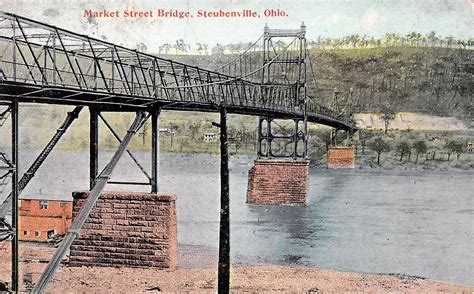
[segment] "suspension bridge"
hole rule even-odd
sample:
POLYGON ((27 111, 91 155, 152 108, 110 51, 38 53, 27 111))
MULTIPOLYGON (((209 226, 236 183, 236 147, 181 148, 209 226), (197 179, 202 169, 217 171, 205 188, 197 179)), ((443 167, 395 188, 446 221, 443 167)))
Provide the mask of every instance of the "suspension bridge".
MULTIPOLYGON (((12 224, 3 220, 4 228, 0 233, 12 239, 12 290, 18 291, 18 196, 83 109, 88 107, 90 115, 90 196, 36 286, 33 292, 43 292, 67 251, 83 226, 107 183, 111 183, 110 176, 123 153, 127 151, 148 178, 152 193, 159 192, 159 118, 161 110, 219 112, 222 120, 214 124, 221 129, 221 235, 219 267, 219 287, 228 288, 229 256, 229 219, 226 117, 228 113, 259 116, 257 150, 259 158, 271 159, 277 157, 306 160, 307 155, 308 123, 322 124, 351 133, 357 130, 350 116, 335 112, 312 98, 307 88, 307 76, 308 54, 305 37, 306 29, 304 25, 295 30, 280 30, 265 28, 263 35, 246 50, 233 56, 229 62, 211 70, 130 49, 13 14, 2 12, 0 16, 0 90, 1 122, 11 118, 11 158, 1 152, 2 173, 0 180, 11 176, 12 190, 0 209, 0 219, 4 218, 8 210, 12 210, 12 224), (21 179, 18 173, 18 107, 24 103, 38 103, 75 106, 21 179), (152 120, 152 170, 150 176, 126 148, 131 139, 148 119, 152 120), (100 119, 104 122, 121 144, 105 169, 99 172, 98 159, 98 127, 100 119), (120 138, 103 116, 101 112, 136 112, 136 116, 125 137, 120 138), (272 123, 275 118, 295 121, 293 134, 284 136, 272 133, 272 123), (271 142, 276 139, 286 139, 293 147, 288 154, 278 155, 273 152, 271 142), (256 46, 262 41, 264 46, 256 46)), ((117 184, 135 184, 127 182, 113 182, 117 184)))

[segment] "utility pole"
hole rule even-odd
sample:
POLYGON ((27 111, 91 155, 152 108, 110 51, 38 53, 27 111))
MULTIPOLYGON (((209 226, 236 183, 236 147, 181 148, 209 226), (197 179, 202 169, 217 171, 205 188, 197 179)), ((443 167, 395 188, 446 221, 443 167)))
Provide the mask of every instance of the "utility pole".
POLYGON ((213 123, 213 125, 220 128, 220 142, 221 164, 220 170, 221 184, 221 194, 220 201, 221 205, 220 214, 219 253, 218 276, 218 293, 229 293, 230 289, 230 216, 229 212, 230 208, 229 191, 229 174, 228 161, 229 157, 228 152, 227 116, 225 105, 221 103, 220 108, 220 123, 213 123))
POLYGON ((12 286, 11 288, 14 293, 19 293, 19 221, 19 210, 18 187, 18 154, 19 122, 19 106, 18 101, 13 101, 11 109, 12 111, 12 133, 11 131, 12 139, 12 163, 13 167, 12 178, 12 218, 13 238, 11 248, 12 256, 11 260, 12 270, 12 286))

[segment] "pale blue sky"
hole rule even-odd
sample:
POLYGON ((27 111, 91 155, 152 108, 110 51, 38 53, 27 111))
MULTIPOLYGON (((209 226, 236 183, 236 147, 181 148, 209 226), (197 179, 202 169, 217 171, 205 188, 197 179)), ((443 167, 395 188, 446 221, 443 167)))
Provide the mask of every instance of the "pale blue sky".
POLYGON ((261 35, 265 22, 272 28, 298 28, 303 20, 307 26, 307 38, 316 39, 319 35, 323 37, 338 37, 357 33, 362 35, 377 36, 390 32, 405 34, 414 30, 424 34, 433 31, 445 36, 452 35, 458 38, 474 37, 474 0, 298 0, 261 0, 257 1, 243 0, 203 0, 199 1, 181 0, 166 1, 152 0, 92 0, 84 1, 62 0, 0 0, 0 9, 91 35, 98 36, 105 35, 111 41, 132 47, 141 42, 145 43, 153 52, 161 44, 183 38, 188 43, 204 42, 212 46, 218 43, 250 42, 255 40, 261 35), (137 20, 111 19, 96 19, 97 25, 90 25, 83 16, 84 9, 95 9, 123 10, 132 7, 137 10, 155 10, 159 8, 187 10, 194 14, 200 9, 212 10, 217 9, 235 10, 250 9, 255 10, 261 14, 261 18, 249 19, 204 19, 196 17, 184 20, 170 19, 147 19, 137 20), (262 16, 265 9, 282 9, 288 13, 288 17, 278 18, 267 18, 262 16))

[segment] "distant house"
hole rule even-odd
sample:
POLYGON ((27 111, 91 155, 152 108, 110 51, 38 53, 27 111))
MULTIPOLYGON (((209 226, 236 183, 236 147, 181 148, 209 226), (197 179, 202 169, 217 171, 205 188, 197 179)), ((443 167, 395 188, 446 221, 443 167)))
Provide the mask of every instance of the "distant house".
POLYGON ((468 152, 472 152, 474 148, 474 142, 468 142, 467 145, 467 150, 468 152))
POLYGON ((203 134, 204 136, 204 142, 213 142, 217 141, 217 137, 215 133, 205 133, 203 134))
POLYGON ((33 198, 31 199, 25 198, 20 200, 19 215, 19 240, 40 241, 47 241, 52 239, 56 236, 65 234, 71 225, 72 223, 72 201, 63 200, 37 199, 33 198))
POLYGON ((177 133, 173 130, 168 128, 161 128, 159 129, 160 135, 171 136, 175 136, 176 134, 177 133))

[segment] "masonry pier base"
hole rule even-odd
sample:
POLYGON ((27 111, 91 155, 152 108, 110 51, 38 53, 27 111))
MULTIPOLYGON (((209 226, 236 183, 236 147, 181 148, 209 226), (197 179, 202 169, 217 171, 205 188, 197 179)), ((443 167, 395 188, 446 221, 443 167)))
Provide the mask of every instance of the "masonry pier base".
POLYGON ((341 168, 355 168, 355 152, 353 147, 344 147, 336 146, 338 147, 332 146, 334 147, 329 147, 328 152, 328 168, 336 169, 341 168))
POLYGON ((279 205, 298 205, 302 206, 306 205, 308 184, 309 160, 302 160, 260 159, 255 161, 254 166, 249 172, 247 199, 247 203, 256 204, 279 205))
MULTIPOLYGON (((103 192, 89 217, 71 246, 69 265, 76 266, 154 267, 172 269, 176 269, 177 255, 177 240, 175 195, 159 193, 154 194, 130 192, 103 192)), ((73 192, 73 217, 76 217, 90 192, 73 192)))

